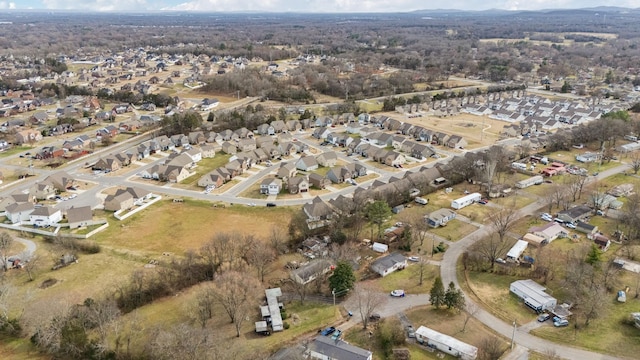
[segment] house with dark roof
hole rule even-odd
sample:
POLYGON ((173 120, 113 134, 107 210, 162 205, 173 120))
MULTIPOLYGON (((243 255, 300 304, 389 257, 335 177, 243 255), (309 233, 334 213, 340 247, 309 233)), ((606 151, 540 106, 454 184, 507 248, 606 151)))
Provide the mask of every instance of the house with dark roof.
POLYGON ((323 336, 319 335, 313 342, 309 344, 308 348, 305 352, 311 359, 330 360, 372 360, 372 352, 355 346, 339 339, 334 340, 328 336, 323 336))
POLYGON ((334 212, 331 206, 323 200, 318 196, 316 196, 311 203, 308 203, 303 206, 303 210, 307 218, 307 223, 309 228, 312 229, 319 228, 327 225, 329 221, 333 216, 334 212))
POLYGON ((328 260, 324 259, 319 259, 312 261, 306 265, 292 271, 290 275, 291 279, 297 283, 302 285, 306 284, 327 273, 331 270, 333 266, 328 260))
POLYGON ((388 275, 395 271, 400 269, 404 269, 407 265, 407 260, 401 253, 395 252, 388 255, 379 258, 373 262, 370 266, 372 270, 378 274, 383 277, 388 275))
POLYGON ((569 209, 560 211, 557 217, 565 222, 575 223, 576 222, 582 220, 590 215, 593 211, 591 208, 585 205, 580 205, 569 209))

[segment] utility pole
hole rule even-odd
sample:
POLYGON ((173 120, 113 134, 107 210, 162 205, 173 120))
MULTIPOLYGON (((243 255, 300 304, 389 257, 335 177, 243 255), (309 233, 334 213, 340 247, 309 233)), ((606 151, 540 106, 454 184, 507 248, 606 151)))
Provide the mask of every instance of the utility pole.
POLYGON ((511 350, 513 350, 514 346, 514 341, 516 330, 516 322, 514 319, 513 324, 513 331, 511 341, 511 350))
POLYGON ((332 289, 333 301, 333 305, 335 308, 336 302, 336 294, 335 289, 332 289))

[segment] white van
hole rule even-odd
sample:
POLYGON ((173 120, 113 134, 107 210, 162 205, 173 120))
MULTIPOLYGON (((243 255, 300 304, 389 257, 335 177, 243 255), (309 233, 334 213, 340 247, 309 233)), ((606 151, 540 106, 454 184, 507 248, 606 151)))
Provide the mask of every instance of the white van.
POLYGON ((428 204, 428 200, 420 197, 417 197, 413 200, 417 203, 422 205, 426 205, 428 204))

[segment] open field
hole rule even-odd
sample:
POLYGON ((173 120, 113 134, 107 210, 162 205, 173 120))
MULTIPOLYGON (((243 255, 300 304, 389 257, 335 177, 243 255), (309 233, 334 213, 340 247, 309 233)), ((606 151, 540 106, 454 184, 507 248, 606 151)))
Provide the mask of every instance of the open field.
POLYGON ((439 274, 439 266, 424 264, 423 284, 419 285, 420 273, 420 265, 417 263, 411 263, 408 267, 403 270, 394 272, 376 281, 383 291, 388 293, 395 289, 403 289, 409 294, 429 293, 435 277, 439 274))
MULTIPOLYGON (((457 219, 452 219, 454 220, 449 221, 446 226, 440 227, 434 229, 430 229, 429 232, 434 234, 450 241, 456 241, 462 238, 478 229, 474 225, 461 221, 457 219)), ((438 242, 436 240, 436 245, 438 242)))
POLYGON ((442 118, 427 116, 411 118, 395 112, 387 112, 382 114, 399 120, 408 123, 437 131, 442 131, 449 134, 455 134, 463 136, 469 144, 475 143, 474 147, 492 145, 500 138, 500 134, 507 123, 486 117, 477 116, 463 113, 454 116, 442 118))
POLYGON ((1 152, 0 153, 0 157, 5 157, 33 149, 33 147, 27 146, 15 146, 1 152))
POLYGON ((196 174, 189 177, 178 184, 176 184, 177 187, 190 189, 193 190, 197 190, 202 189, 197 186, 198 180, 204 175, 209 172, 219 167, 223 166, 229 162, 230 155, 222 153, 218 153, 212 158, 203 158, 197 165, 195 169, 196 174))
POLYGON ((287 207, 267 208, 236 205, 224 207, 213 207, 210 202, 186 200, 182 203, 174 203, 169 200, 163 200, 121 222, 110 220, 111 226, 93 239, 102 244, 145 254, 156 254, 164 252, 173 252, 180 254, 187 250, 199 248, 217 232, 227 232, 236 231, 253 234, 259 238, 266 237, 273 226, 286 227, 293 212, 298 209, 287 207))

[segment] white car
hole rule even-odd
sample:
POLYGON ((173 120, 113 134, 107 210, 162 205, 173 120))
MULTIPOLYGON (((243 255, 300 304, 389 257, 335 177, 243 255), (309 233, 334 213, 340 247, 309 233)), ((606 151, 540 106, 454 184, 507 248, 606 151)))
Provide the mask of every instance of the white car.
POLYGON ((391 291, 390 295, 394 297, 405 297, 405 293, 404 290, 394 290, 392 291, 391 291))
POLYGON ((412 256, 408 258, 409 261, 414 262, 418 262, 420 261, 420 257, 416 256, 412 256))
POLYGON ((576 225, 575 225, 572 223, 565 223, 565 226, 568 228, 572 229, 576 229, 576 225))

